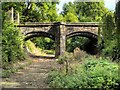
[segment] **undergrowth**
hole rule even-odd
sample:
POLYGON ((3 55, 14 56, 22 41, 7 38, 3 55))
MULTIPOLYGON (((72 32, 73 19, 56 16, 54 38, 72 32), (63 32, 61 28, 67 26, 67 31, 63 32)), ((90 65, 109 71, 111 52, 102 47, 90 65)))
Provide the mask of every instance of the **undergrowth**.
POLYGON ((20 31, 13 23, 9 22, 5 22, 3 25, 2 32, 2 67, 4 68, 11 64, 12 63, 22 60, 25 60, 26 59, 26 55, 24 51, 23 44, 24 43, 23 38, 24 38, 20 31))
POLYGON ((48 78, 49 86, 55 88, 111 88, 109 89, 113 88, 117 88, 119 87, 120 79, 118 76, 118 68, 119 68, 117 63, 115 62, 113 62, 107 59, 102 58, 98 58, 91 56, 85 58, 80 62, 79 60, 78 63, 76 65, 72 65, 71 63, 71 68, 69 72, 66 75, 65 69, 60 69, 63 71, 58 70, 54 70, 50 72, 48 78))

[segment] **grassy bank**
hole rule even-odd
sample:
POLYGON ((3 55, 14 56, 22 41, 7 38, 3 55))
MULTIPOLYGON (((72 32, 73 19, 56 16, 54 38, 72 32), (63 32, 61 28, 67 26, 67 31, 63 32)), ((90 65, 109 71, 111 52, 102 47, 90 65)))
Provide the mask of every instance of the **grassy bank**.
POLYGON ((32 54, 36 55, 37 56, 43 56, 50 55, 54 55, 55 51, 53 50, 44 50, 38 47, 36 47, 34 43, 29 40, 26 42, 26 45, 28 49, 28 51, 32 54))

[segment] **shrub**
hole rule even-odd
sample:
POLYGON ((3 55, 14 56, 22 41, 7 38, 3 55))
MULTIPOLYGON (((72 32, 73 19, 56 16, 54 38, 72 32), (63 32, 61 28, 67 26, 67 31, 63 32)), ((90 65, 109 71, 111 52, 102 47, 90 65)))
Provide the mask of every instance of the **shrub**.
POLYGON ((11 63, 16 61, 17 60, 24 60, 25 58, 25 56, 23 46, 23 38, 22 34, 21 34, 19 29, 18 28, 14 26, 15 25, 9 22, 5 22, 3 26, 2 35, 2 60, 3 64, 2 62, 3 67, 4 67, 11 63))

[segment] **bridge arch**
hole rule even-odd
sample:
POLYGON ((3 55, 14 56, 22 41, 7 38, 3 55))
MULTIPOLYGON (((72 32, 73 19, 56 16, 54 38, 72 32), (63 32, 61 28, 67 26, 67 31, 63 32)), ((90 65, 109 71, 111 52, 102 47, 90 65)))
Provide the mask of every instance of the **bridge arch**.
MULTIPOLYGON (((32 32, 26 33, 25 36, 24 41, 26 41, 35 37, 40 37, 51 38, 49 39, 53 40, 54 44, 55 42, 55 36, 54 35, 47 32, 40 31, 36 31, 34 32, 33 30, 32 32)), ((41 55, 37 55, 30 51, 28 47, 27 47, 25 43, 24 42, 24 47, 26 52, 31 56, 33 57, 44 58, 54 58, 55 57, 54 53, 53 55, 46 55, 48 56, 41 55)))
MULTIPOLYGON (((79 31, 79 32, 74 32, 67 35, 66 35, 66 39, 68 39, 73 37, 76 37, 77 36, 85 37, 88 38, 90 41, 86 43, 85 43, 85 46, 83 50, 86 51, 87 53, 92 54, 94 55, 97 54, 101 50, 101 48, 104 41, 103 41, 103 38, 101 43, 101 45, 98 45, 98 35, 93 33, 95 33, 87 32, 87 31, 79 31)), ((102 38, 102 37, 101 38, 102 38)), ((79 48, 80 48, 80 47, 79 48)))
POLYGON ((80 32, 74 32, 67 35, 66 34, 66 39, 77 36, 80 36, 88 38, 92 40, 98 41, 98 35, 95 34, 90 32, 82 31, 78 31, 80 32))
POLYGON ((36 32, 32 32, 26 33, 24 40, 26 41, 34 37, 42 37, 40 36, 44 37, 47 37, 53 40, 55 40, 55 36, 52 34, 46 32, 40 31, 36 32))

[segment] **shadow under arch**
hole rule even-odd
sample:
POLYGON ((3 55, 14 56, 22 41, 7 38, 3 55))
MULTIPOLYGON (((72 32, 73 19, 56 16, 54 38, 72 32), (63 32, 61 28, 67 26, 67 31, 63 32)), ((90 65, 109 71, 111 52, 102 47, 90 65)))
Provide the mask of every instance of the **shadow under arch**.
MULTIPOLYGON (((34 32, 30 32, 25 35, 24 41, 26 41, 31 39, 35 37, 45 37, 49 38, 54 41, 55 41, 55 36, 49 33, 41 31, 38 31, 34 32)), ((29 51, 26 45, 24 43, 25 47, 25 50, 29 56, 33 57, 34 58, 47 58, 48 59, 55 58, 55 56, 51 55, 47 56, 49 55, 45 56, 41 56, 35 55, 29 52, 29 51)))
POLYGON ((79 36, 88 38, 90 41, 86 43, 85 43, 84 47, 85 45, 84 49, 81 49, 92 55, 96 55, 97 54, 101 51, 103 45, 103 41, 104 42, 102 37, 101 36, 102 41, 100 45, 98 45, 98 35, 95 34, 90 32, 82 31, 78 31, 80 32, 74 32, 67 35, 66 34, 66 39, 68 39, 74 37, 79 36))

